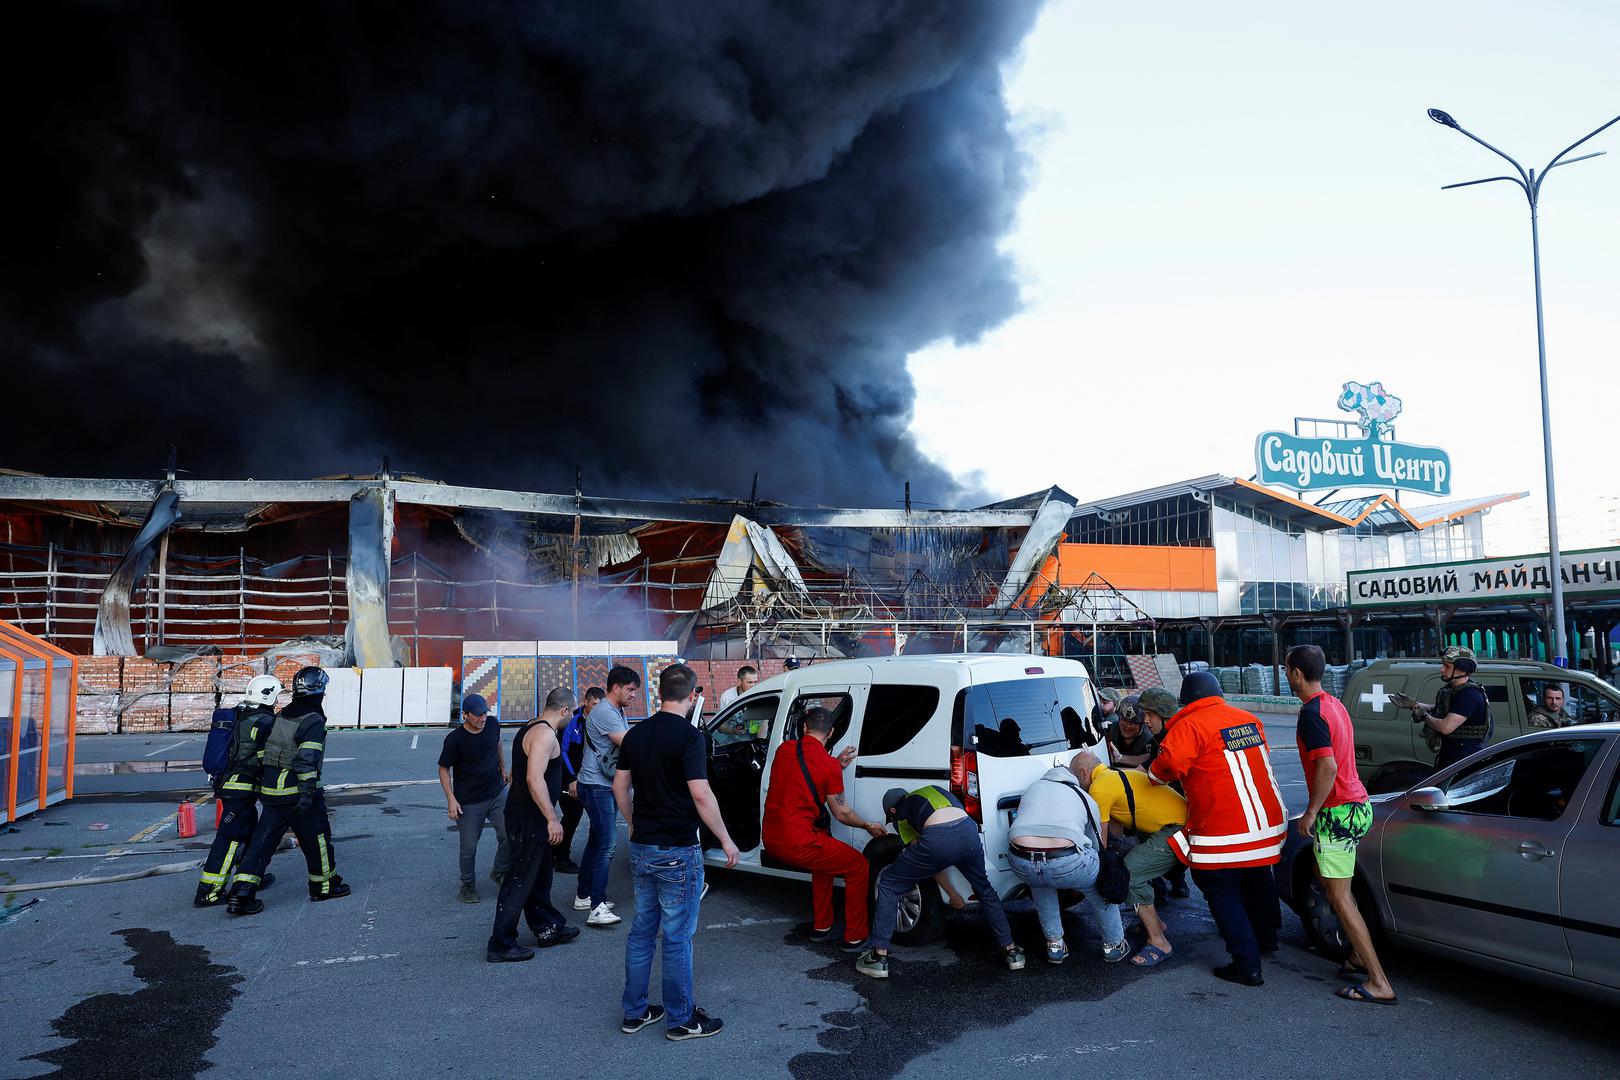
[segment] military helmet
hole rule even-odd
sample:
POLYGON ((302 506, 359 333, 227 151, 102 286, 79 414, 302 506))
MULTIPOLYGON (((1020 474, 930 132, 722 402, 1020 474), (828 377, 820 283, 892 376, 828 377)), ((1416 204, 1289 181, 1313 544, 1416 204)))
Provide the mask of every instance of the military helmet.
POLYGON ((1164 687, 1153 687, 1143 691, 1139 698, 1139 708, 1145 712, 1152 712, 1164 719, 1169 719, 1179 711, 1180 706, 1175 695, 1164 687))
POLYGON ((1137 724, 1141 724, 1143 719, 1140 704, 1140 696, 1132 694, 1123 698, 1118 702, 1115 715, 1122 720, 1137 724))
POLYGON ((1102 688, 1097 691, 1100 700, 1112 703, 1117 706, 1122 700, 1124 696, 1123 692, 1114 688, 1102 688))
POLYGON ((306 665, 297 672, 292 682, 292 693, 295 698, 323 695, 327 689, 329 678, 326 672, 319 667, 306 665))
POLYGON ((1468 647, 1453 646, 1446 649, 1442 655, 1442 662, 1451 664, 1456 672, 1460 672, 1465 675, 1471 675, 1476 671, 1478 666, 1474 651, 1468 647))

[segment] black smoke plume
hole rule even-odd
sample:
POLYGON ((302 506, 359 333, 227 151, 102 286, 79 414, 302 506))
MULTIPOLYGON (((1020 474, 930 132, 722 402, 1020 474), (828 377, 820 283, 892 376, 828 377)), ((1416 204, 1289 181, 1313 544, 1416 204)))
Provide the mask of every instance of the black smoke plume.
POLYGON ((938 338, 971 339, 1016 309, 1014 270, 996 246, 1011 224, 1025 172, 1003 96, 1003 70, 1031 26, 1039 0, 626 0, 583 3, 456 0, 438 4, 16 4, 6 8, 4 236, 0 240, 0 356, 10 399, 0 464, 68 475, 155 475, 177 443, 182 465, 204 476, 291 476, 374 469, 386 453, 395 467, 459 482, 569 491, 577 463, 592 494, 745 495, 757 470, 761 497, 798 501, 893 503, 908 478, 921 499, 944 502, 967 494, 906 435, 913 395, 906 354, 938 338))

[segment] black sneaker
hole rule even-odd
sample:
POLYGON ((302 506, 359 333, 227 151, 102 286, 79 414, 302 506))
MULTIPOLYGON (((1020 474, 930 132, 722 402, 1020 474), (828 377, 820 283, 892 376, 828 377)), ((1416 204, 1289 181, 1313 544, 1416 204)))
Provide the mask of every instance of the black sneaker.
POLYGON ((486 950, 486 961, 493 963, 527 961, 535 956, 534 950, 518 945, 514 945, 504 950, 486 950))
POLYGON ((683 1026, 668 1028, 665 1037, 671 1041, 684 1041, 708 1037, 719 1033, 723 1026, 723 1020, 711 1017, 701 1008, 695 1008, 692 1016, 683 1026))
POLYGON ((824 930, 812 930, 808 935, 809 940, 814 943, 828 943, 841 939, 839 929, 835 926, 824 930))
POLYGON ((580 928, 570 925, 549 927, 536 935, 536 944, 538 948, 547 948, 567 943, 576 939, 581 933, 580 928))
POLYGON ((1264 980, 1260 973, 1249 973, 1239 970, 1236 965, 1230 963, 1221 967, 1214 968, 1213 973, 1217 978, 1244 986, 1257 987, 1263 985, 1264 980))
POLYGON ((870 946, 869 939, 863 939, 857 942, 843 941, 840 945, 840 951, 847 954, 858 954, 867 950, 870 946))
POLYGON ((663 1019, 665 1015, 665 1009, 660 1005, 650 1004, 642 1016, 633 1018, 625 1017, 622 1022, 621 1031, 627 1034, 633 1034, 650 1025, 663 1019))

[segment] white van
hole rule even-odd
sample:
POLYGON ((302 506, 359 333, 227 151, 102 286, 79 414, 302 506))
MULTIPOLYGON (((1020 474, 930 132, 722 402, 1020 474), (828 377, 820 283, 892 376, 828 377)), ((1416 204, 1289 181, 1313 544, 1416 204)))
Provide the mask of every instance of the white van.
MULTIPOLYGON (((763 681, 705 723, 709 776, 730 835, 742 853, 737 870, 807 880, 809 875, 765 855, 761 842, 761 821, 774 755, 784 739, 799 738, 799 721, 809 707, 826 707, 836 718, 830 753, 854 744, 859 756, 845 772, 845 795, 864 820, 883 822, 882 797, 889 788, 936 784, 955 793, 981 827, 990 881, 1004 900, 1028 892, 1007 864, 1008 831, 1023 790, 1052 766, 1065 764, 1075 752, 1102 741, 1092 719, 1095 700, 1091 679, 1080 661, 1042 656, 943 654, 823 662, 763 681)), ((918 945, 942 933, 949 909, 939 888, 931 883, 901 899, 895 941, 918 945)), ((864 851, 872 867, 873 896, 881 871, 899 855, 900 841, 893 833, 880 840, 833 820, 832 835, 864 851)), ((725 865, 716 843, 705 829, 705 859, 709 866, 725 865)), ((958 890, 968 896, 966 883, 958 879, 958 890)))

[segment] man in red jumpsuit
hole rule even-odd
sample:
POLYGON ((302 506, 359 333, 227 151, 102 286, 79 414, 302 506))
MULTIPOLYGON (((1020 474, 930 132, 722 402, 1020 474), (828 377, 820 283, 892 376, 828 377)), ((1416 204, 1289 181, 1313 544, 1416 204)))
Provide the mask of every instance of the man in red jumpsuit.
POLYGON ((773 760, 762 826, 763 842, 768 855, 812 873, 813 926, 812 941, 825 942, 834 938, 833 881, 840 876, 845 879, 845 925, 843 951, 853 953, 864 949, 869 932, 867 860, 857 849, 830 836, 830 817, 877 837, 885 835, 885 825, 866 822, 846 803, 842 773, 855 758, 855 747, 848 747, 835 758, 825 749, 835 727, 831 712, 813 707, 803 714, 801 739, 783 741, 773 760))

